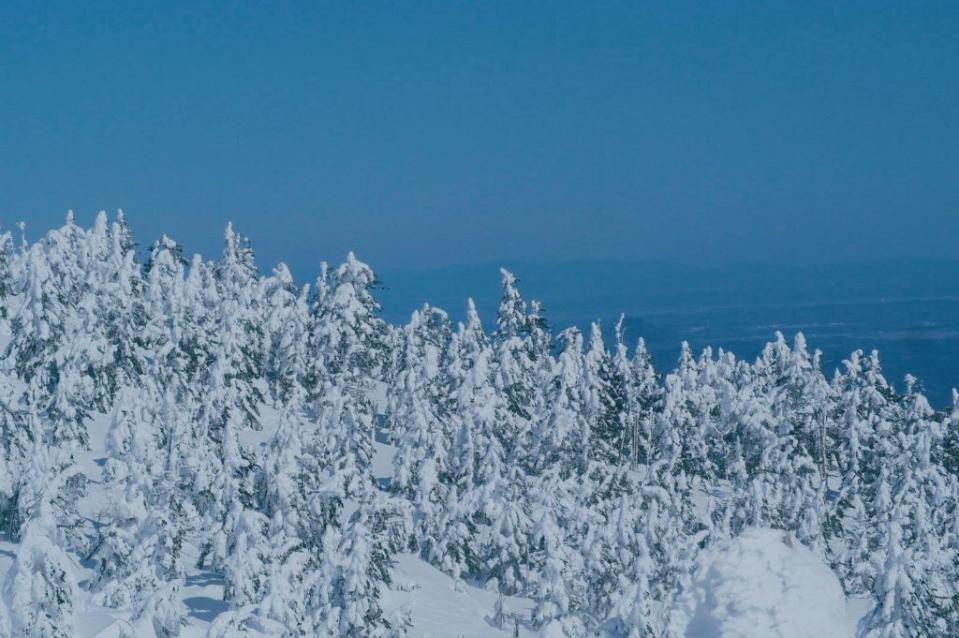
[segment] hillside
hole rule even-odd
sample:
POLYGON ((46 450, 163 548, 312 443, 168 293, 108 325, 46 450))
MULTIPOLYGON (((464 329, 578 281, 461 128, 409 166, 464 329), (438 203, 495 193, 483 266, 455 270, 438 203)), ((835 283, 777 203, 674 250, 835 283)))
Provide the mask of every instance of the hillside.
POLYGON ((140 263, 126 219, 100 215, 89 229, 68 221, 31 245, 0 235, 0 324, 8 337, 0 368, 0 570, 0 636, 58 638, 105 636, 289 637, 516 636, 587 638, 750 636, 951 636, 959 618, 959 396, 947 410, 934 410, 914 377, 897 386, 887 381, 879 353, 853 351, 834 374, 802 335, 776 335, 752 358, 683 344, 675 367, 661 367, 642 338, 634 341, 625 318, 609 334, 597 323, 555 331, 543 304, 525 297, 514 274, 502 269, 500 299, 487 330, 476 305, 468 301, 465 321, 453 322, 445 311, 426 303, 400 325, 384 321, 375 272, 351 252, 339 266, 322 265, 316 282, 300 286, 282 263, 262 276, 250 241, 227 226, 221 257, 186 259, 175 240, 160 238, 140 263))

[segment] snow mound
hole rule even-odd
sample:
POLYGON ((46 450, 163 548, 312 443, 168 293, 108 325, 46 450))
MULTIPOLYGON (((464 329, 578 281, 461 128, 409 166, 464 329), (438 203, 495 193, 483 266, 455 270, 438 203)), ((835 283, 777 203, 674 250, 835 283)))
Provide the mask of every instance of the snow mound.
POLYGON ((844 593, 836 577, 817 556, 797 542, 787 531, 751 528, 735 539, 720 543, 705 551, 699 562, 691 588, 684 597, 678 610, 679 634, 688 638, 849 638, 853 635, 846 616, 844 593))
POLYGON ((501 601, 506 619, 501 630, 493 626, 492 618, 498 594, 453 579, 412 554, 399 554, 394 557, 393 588, 384 591, 381 603, 387 616, 408 615, 412 625, 409 635, 413 638, 486 638, 519 636, 525 638, 533 636, 522 622, 529 618, 532 603, 528 599, 506 596, 501 601))

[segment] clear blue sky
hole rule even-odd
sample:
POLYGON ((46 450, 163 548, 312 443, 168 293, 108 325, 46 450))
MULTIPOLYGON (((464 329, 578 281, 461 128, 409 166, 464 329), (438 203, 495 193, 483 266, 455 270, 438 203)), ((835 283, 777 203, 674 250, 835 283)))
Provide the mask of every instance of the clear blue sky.
POLYGON ((35 233, 59 221, 70 206, 85 223, 100 209, 125 209, 143 245, 165 230, 192 250, 217 251, 226 220, 253 237, 264 268, 283 257, 305 278, 320 259, 338 259, 350 248, 380 268, 477 262, 592 258, 717 262, 748 260, 808 261, 927 256, 959 258, 959 5, 954 2, 647 3, 643 2, 318 2, 152 3, 106 2, 36 4, 14 0, 0 9, 0 222, 27 220, 35 233))

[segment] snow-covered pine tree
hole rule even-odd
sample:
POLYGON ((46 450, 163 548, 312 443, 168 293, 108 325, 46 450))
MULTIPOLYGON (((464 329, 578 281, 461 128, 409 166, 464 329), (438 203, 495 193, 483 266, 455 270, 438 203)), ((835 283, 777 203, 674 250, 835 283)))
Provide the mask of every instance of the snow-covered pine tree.
POLYGON ((680 471, 688 477, 710 478, 713 474, 709 451, 709 406, 703 394, 709 389, 700 384, 700 371, 687 343, 683 342, 677 369, 666 376, 662 411, 659 415, 655 430, 655 447, 657 454, 653 459, 653 471, 659 473, 665 472, 674 474, 680 471))
POLYGON ((55 522, 53 513, 45 505, 36 514, 35 518, 28 523, 23 531, 14 566, 8 573, 5 588, 6 597, 10 602, 10 609, 12 636, 18 638, 42 637, 47 638, 73 638, 76 634, 75 619, 76 607, 79 590, 70 559, 51 537, 55 535, 55 522))
MULTIPOLYGON (((390 429, 396 445, 392 489, 412 503, 414 520, 409 545, 419 551, 428 560, 455 575, 467 568, 467 559, 475 552, 465 528, 469 525, 469 511, 458 507, 452 496, 459 493, 454 482, 464 479, 451 465, 451 451, 453 447, 456 403, 454 384, 454 346, 446 313, 425 305, 422 311, 414 312, 406 329, 405 350, 395 382, 388 390, 390 429)), ((472 456, 471 446, 463 452, 472 456)))
POLYGON ((20 399, 19 413, 14 422, 28 434, 24 439, 24 446, 29 440, 30 449, 21 460, 12 484, 11 497, 7 503, 7 527, 12 540, 19 541, 27 525, 42 512, 51 512, 53 525, 46 525, 47 534, 57 533, 52 539, 64 549, 82 552, 87 549, 91 533, 90 522, 78 513, 77 503, 86 494, 87 479, 77 466, 70 452, 61 448, 48 445, 41 434, 45 428, 41 415, 38 410, 36 396, 41 393, 31 386, 20 399))
POLYGON ((144 268, 145 288, 145 319, 142 338, 147 373, 159 387, 173 389, 184 396, 188 392, 189 380, 188 352, 185 346, 185 324, 187 317, 187 301, 184 278, 185 261, 180 245, 164 236, 152 245, 144 268))
POLYGON ((86 288, 85 232, 75 225, 71 213, 64 228, 49 232, 42 242, 33 244, 24 258, 17 289, 22 292, 22 300, 11 326, 11 339, 4 356, 7 364, 21 381, 34 387, 34 403, 43 414, 48 425, 43 434, 46 441, 53 444, 86 445, 87 435, 83 421, 92 405, 95 392, 93 377, 86 373, 91 366, 98 367, 104 363, 106 347, 102 341, 86 339, 89 326, 96 326, 91 296, 86 288), (91 359, 90 354, 98 349, 104 356, 91 359))
POLYGON ((12 262, 16 259, 16 251, 11 235, 9 231, 1 231, 0 236, 0 324, 5 332, 8 328, 7 323, 10 316, 9 307, 11 294, 14 294, 15 278, 14 274, 15 266, 12 262))
POLYGON ((508 270, 501 269, 503 280, 503 291, 497 314, 496 329, 493 335, 494 361, 494 386, 497 393, 506 398, 507 417, 499 425, 498 436, 508 463, 528 463, 526 456, 530 447, 528 443, 533 423, 543 415, 537 413, 546 406, 541 394, 547 381, 543 377, 543 363, 540 359, 542 339, 534 339, 534 326, 543 321, 538 314, 534 325, 527 310, 527 305, 516 287, 517 280, 508 270))
POLYGON ((196 253, 191 260, 183 287, 183 316, 177 329, 180 335, 179 346, 182 354, 177 357, 182 360, 182 371, 180 375, 185 381, 186 387, 194 399, 201 400, 206 393, 200 390, 205 387, 216 354, 219 348, 219 318, 222 308, 214 275, 214 265, 205 261, 196 253))
POLYGON ((17 486, 15 515, 20 527, 13 538, 19 542, 15 564, 7 574, 4 590, 6 600, 10 601, 11 635, 19 637, 37 636, 71 638, 74 634, 74 612, 79 590, 67 550, 82 550, 87 540, 76 512, 76 502, 83 494, 84 482, 74 480, 77 475, 66 454, 54 448, 47 448, 37 433, 39 429, 37 412, 28 402, 23 426, 33 431, 33 451, 17 486))
POLYGON ((563 349, 559 357, 546 395, 550 410, 546 419, 540 421, 534 433, 533 444, 533 470, 538 473, 550 467, 557 467, 563 476, 577 475, 584 476, 589 468, 591 432, 589 414, 590 397, 584 370, 585 366, 582 337, 577 329, 569 328, 561 333, 560 340, 563 344, 563 349))
POLYGON ((588 604, 584 561, 577 548, 571 544, 568 530, 573 527, 567 520, 576 518, 570 513, 578 506, 556 467, 537 477, 531 488, 530 508, 533 525, 531 532, 531 573, 531 586, 536 604, 532 612, 532 622, 546 634, 574 636, 586 635, 582 613, 588 604))
POLYGON ((467 323, 460 326, 457 334, 453 374, 457 388, 454 420, 458 423, 456 444, 461 451, 453 455, 450 462, 457 463, 458 485, 462 496, 468 497, 467 488, 481 485, 489 478, 482 470, 482 460, 496 458, 498 463, 502 461, 504 453, 497 427, 507 415, 505 397, 497 393, 493 384, 493 350, 483 328, 473 300, 468 299, 467 323), (471 459, 468 453, 469 448, 473 451, 471 459))
POLYGON ((263 281, 263 295, 266 312, 265 335, 266 343, 263 349, 265 354, 264 371, 271 399, 282 404, 289 400, 293 392, 293 386, 302 383, 306 375, 306 349, 309 324, 308 287, 298 290, 286 265, 281 263, 274 270, 272 275, 263 281))
POLYGON ((871 571, 873 547, 873 526, 883 511, 878 505, 879 476, 887 458, 894 453, 893 429, 897 418, 894 392, 882 375, 877 352, 866 358, 861 351, 855 351, 845 363, 846 372, 836 375, 832 385, 836 403, 832 411, 832 420, 839 424, 836 458, 840 483, 834 511, 829 514, 827 529, 829 537, 838 541, 839 553, 832 560, 847 591, 861 593, 871 590, 874 577, 871 571))
MULTIPOLYGON (((108 410, 119 389, 136 381, 145 371, 143 334, 146 323, 145 283, 140 265, 136 260, 135 245, 122 213, 118 215, 105 238, 107 245, 103 253, 94 264, 95 292, 95 320, 112 352, 112 364, 99 368, 96 382, 98 391, 97 406, 100 410, 108 410)), ((104 221, 105 213, 97 218, 97 232, 104 221)), ((104 241, 98 237, 97 242, 104 241)))
POLYGON ((382 638, 397 638, 405 635, 409 625, 408 617, 387 618, 379 604, 379 591, 390 584, 390 555, 377 528, 379 524, 372 519, 361 509, 353 513, 345 526, 331 525, 325 530, 320 546, 313 553, 304 586, 307 613, 306 626, 308 635, 367 636, 382 638))
POLYGON ((218 619, 210 631, 210 636, 259 635, 263 633, 294 636, 309 635, 309 618, 306 602, 315 553, 322 551, 321 535, 329 520, 315 521, 312 514, 313 496, 309 479, 323 481, 322 470, 304 450, 305 424, 302 413, 305 403, 305 391, 297 384, 291 387, 291 395, 282 407, 277 430, 269 442, 257 466, 257 493, 253 508, 245 510, 234 519, 227 541, 227 556, 224 567, 225 597, 230 603, 230 610, 218 619))
POLYGON ((699 526, 691 526, 682 486, 641 485, 636 486, 635 493, 624 495, 609 516, 610 523, 599 538, 602 549, 601 569, 595 569, 591 589, 592 613, 602 623, 599 634, 610 638, 670 635, 669 616, 677 598, 687 587, 690 571, 706 532, 699 526))
POLYGON ((630 450, 630 429, 628 424, 627 387, 628 379, 615 364, 613 358, 605 346, 601 329, 598 323, 592 322, 589 345, 584 364, 585 382, 589 398, 588 413, 591 429, 590 439, 587 443, 591 458, 605 464, 620 466, 627 464, 630 450))
POLYGON ((251 245, 248 239, 235 233, 229 223, 225 233, 225 246, 222 258, 215 266, 215 278, 219 299, 217 318, 219 342, 214 354, 213 373, 214 385, 221 382, 231 395, 230 400, 217 408, 225 411, 220 418, 225 422, 231 420, 237 425, 258 430, 262 427, 259 421, 259 404, 264 399, 256 381, 262 377, 263 361, 263 302, 251 245))
POLYGON ((778 424, 778 434, 783 435, 788 434, 794 439, 799 451, 816 463, 822 481, 826 480, 830 458, 834 445, 834 433, 829 431, 827 414, 831 404, 829 395, 830 387, 820 370, 821 352, 809 353, 804 335, 797 332, 791 349, 782 334, 777 332, 775 342, 767 344, 755 366, 754 382, 763 385, 763 394, 769 397, 771 409, 778 424))
POLYGON ((635 470, 639 463, 648 464, 653 455, 655 419, 660 406, 662 394, 652 355, 648 352, 644 339, 639 337, 632 359, 630 360, 623 327, 625 315, 622 315, 616 325, 616 346, 613 363, 617 376, 625 381, 625 391, 624 416, 628 437, 630 466, 635 470))
POLYGON ((936 459, 938 463, 953 475, 959 476, 959 391, 953 388, 951 409, 942 415, 943 443, 936 450, 936 459))
POLYGON ((388 328, 379 315, 380 307, 372 292, 380 284, 371 268, 349 253, 347 261, 332 273, 324 266, 317 282, 311 314, 308 354, 310 368, 307 377, 307 388, 312 399, 322 441, 319 452, 326 465, 332 466, 337 479, 348 496, 361 495, 373 489, 370 468, 373 450, 375 409, 369 394, 376 382, 381 381, 390 361, 388 328))
POLYGON ((180 408, 170 397, 164 399, 149 377, 140 389, 124 388, 119 394, 107 440, 108 459, 104 469, 104 481, 113 497, 101 516, 98 539, 88 557, 96 564, 96 577, 91 581, 95 600, 106 606, 131 609, 133 621, 142 625, 157 624, 162 631, 176 636, 187 612, 175 594, 186 571, 184 548, 189 534, 199 529, 197 512, 180 488, 182 466, 177 443, 179 417, 173 411, 180 408))
POLYGON ((34 411, 33 418, 21 403, 23 394, 16 385, 16 378, 3 372, 0 376, 0 532, 13 540, 17 538, 22 524, 22 506, 21 498, 22 490, 32 454, 42 436, 39 420, 34 411))
POLYGON ((484 576, 487 581, 495 580, 500 591, 505 594, 515 594, 527 591, 530 581, 530 562, 532 527, 528 506, 529 490, 529 478, 517 462, 497 466, 495 457, 484 470, 490 476, 481 491, 482 517, 487 523, 484 527, 481 539, 481 552, 484 576))
POLYGON ((309 356, 313 365, 320 364, 321 370, 313 372, 310 390, 315 394, 321 390, 324 376, 333 376, 356 383, 382 379, 388 366, 389 356, 389 336, 386 324, 379 316, 381 308, 373 293, 381 284, 372 269, 350 252, 345 262, 332 272, 323 264, 316 285, 311 312, 309 356))

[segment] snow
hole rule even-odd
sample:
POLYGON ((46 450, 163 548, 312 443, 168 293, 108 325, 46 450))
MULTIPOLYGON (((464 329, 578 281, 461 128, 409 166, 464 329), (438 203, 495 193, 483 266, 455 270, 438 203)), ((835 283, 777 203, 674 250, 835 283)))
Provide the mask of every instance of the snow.
POLYGON ((749 529, 737 538, 716 545, 705 552, 698 565, 693 586, 677 608, 678 634, 690 638, 729 638, 761 636, 771 638, 851 638, 854 634, 848 617, 841 586, 829 568, 812 552, 798 543, 788 532, 770 529, 749 529))
MULTIPOLYGON (((413 635, 425 638, 479 638, 501 636, 513 636, 513 625, 502 632, 490 624, 489 620, 497 598, 497 593, 480 589, 455 580, 414 556, 402 553, 396 559, 393 589, 385 593, 382 605, 387 615, 400 611, 408 611, 413 622, 413 635)), ((514 614, 522 618, 529 618, 529 612, 532 606, 529 600, 516 597, 504 597, 503 607, 508 615, 514 614)), ((520 625, 519 636, 525 637, 534 635, 520 625)))
MULTIPOLYGON (((455 580, 413 555, 401 554, 396 557, 392 590, 383 592, 383 607, 387 616, 409 614, 412 624, 410 636, 418 638, 477 638, 513 635, 513 627, 500 631, 489 623, 498 594, 455 580)), ((202 638, 219 615, 230 607, 223 599, 223 580, 215 574, 200 569, 187 575, 179 596, 190 612, 180 638, 202 638)), ((101 483, 101 469, 106 456, 105 441, 111 418, 105 414, 94 414, 86 423, 90 438, 90 449, 78 453, 77 464, 90 480, 88 494, 80 503, 80 513, 95 521, 108 501, 101 483)), ((76 622, 77 638, 120 638, 124 630, 130 631, 129 611, 104 608, 90 603, 88 592, 81 587, 77 607, 76 622)), ((243 434, 244 442, 251 445, 263 444, 274 432, 279 414, 272 406, 260 406, 260 415, 264 428, 260 431, 247 430, 243 434)), ((378 442, 374 444, 373 474, 381 479, 391 476, 394 447, 378 442)), ((0 541, 0 583, 14 564, 18 545, 0 541)), ((504 611, 528 620, 532 601, 517 597, 504 597, 504 611)), ((75 579, 81 583, 93 574, 72 555, 75 579)), ((519 636, 527 638, 534 635, 521 626, 519 636)))
MULTIPOLYGON (((782 531, 756 528, 708 550, 701 559, 692 591, 684 598, 676 613, 678 634, 687 638, 727 638, 761 636, 785 638, 845 638, 853 636, 856 620, 868 610, 867 600, 849 600, 848 607, 837 579, 821 560, 782 531)), ((387 616, 408 615, 412 623, 411 636, 426 638, 476 638, 514 635, 513 625, 499 631, 490 621, 498 594, 455 580, 415 556, 402 553, 396 557, 392 589, 383 592, 382 605, 387 616)), ((180 595, 189 612, 188 624, 183 628, 182 638, 201 638, 218 616, 229 608, 223 597, 222 578, 199 570, 187 576, 180 595)), ((87 423, 92 448, 79 454, 78 465, 91 480, 88 496, 81 502, 81 512, 95 521, 107 497, 100 485, 100 472, 105 456, 104 444, 111 417, 96 413, 87 423)), ((76 621, 79 638, 118 638, 128 624, 125 611, 92 606, 82 591, 76 621)), ((278 413, 269 406, 261 406, 262 431, 244 431, 244 441, 251 445, 266 442, 275 428, 278 413)), ((390 477, 395 448, 379 441, 374 444, 373 475, 380 478, 390 477)), ((504 597, 503 606, 507 616, 527 620, 533 604, 526 598, 504 597)), ((0 574, 5 574, 13 566, 17 545, 0 542, 0 574)), ((75 578, 80 582, 91 574, 84 566, 76 564, 75 578)), ((519 637, 536 635, 520 623, 519 637)))
POLYGON ((387 620, 423 637, 514 636, 572 637, 643 635, 700 637, 849 637, 873 601, 845 598, 838 581, 883 603, 862 625, 870 634, 950 636, 949 618, 932 601, 954 596, 956 531, 950 515, 959 496, 955 468, 940 462, 954 446, 959 413, 935 414, 910 381, 900 397, 882 379, 877 356, 852 355, 847 370, 830 385, 800 334, 791 348, 780 333, 753 365, 707 350, 697 359, 686 343, 678 366, 661 384, 641 345, 632 360, 618 328, 615 357, 593 323, 587 353, 577 329, 563 332, 563 353, 554 358, 540 305, 523 301, 509 272, 492 342, 470 303, 470 323, 454 333, 445 313, 426 305, 401 332, 376 318, 372 271, 351 255, 333 277, 323 265, 313 311, 282 267, 274 280, 258 280, 249 245, 229 228, 223 261, 195 259, 186 280, 172 244, 157 252, 145 285, 119 221, 110 250, 102 214, 80 253, 72 247, 85 233, 72 223, 20 257, 18 288, 27 292, 7 359, 16 369, 4 386, 0 475, 4 529, 21 544, 0 543, 0 638, 14 634, 116 638, 133 635, 236 636, 241 626, 263 637, 306 627, 320 635, 386 635, 387 620), (837 574, 803 544, 827 550, 837 574), (842 535, 831 534, 824 521, 842 520, 842 535), (620 475, 641 452, 648 463, 620 475), (141 301, 150 305, 148 321, 137 321, 141 301), (149 287, 138 301, 134 280, 149 287), (267 333, 249 328, 266 317, 267 333), (86 414, 94 405, 115 414, 86 414))

